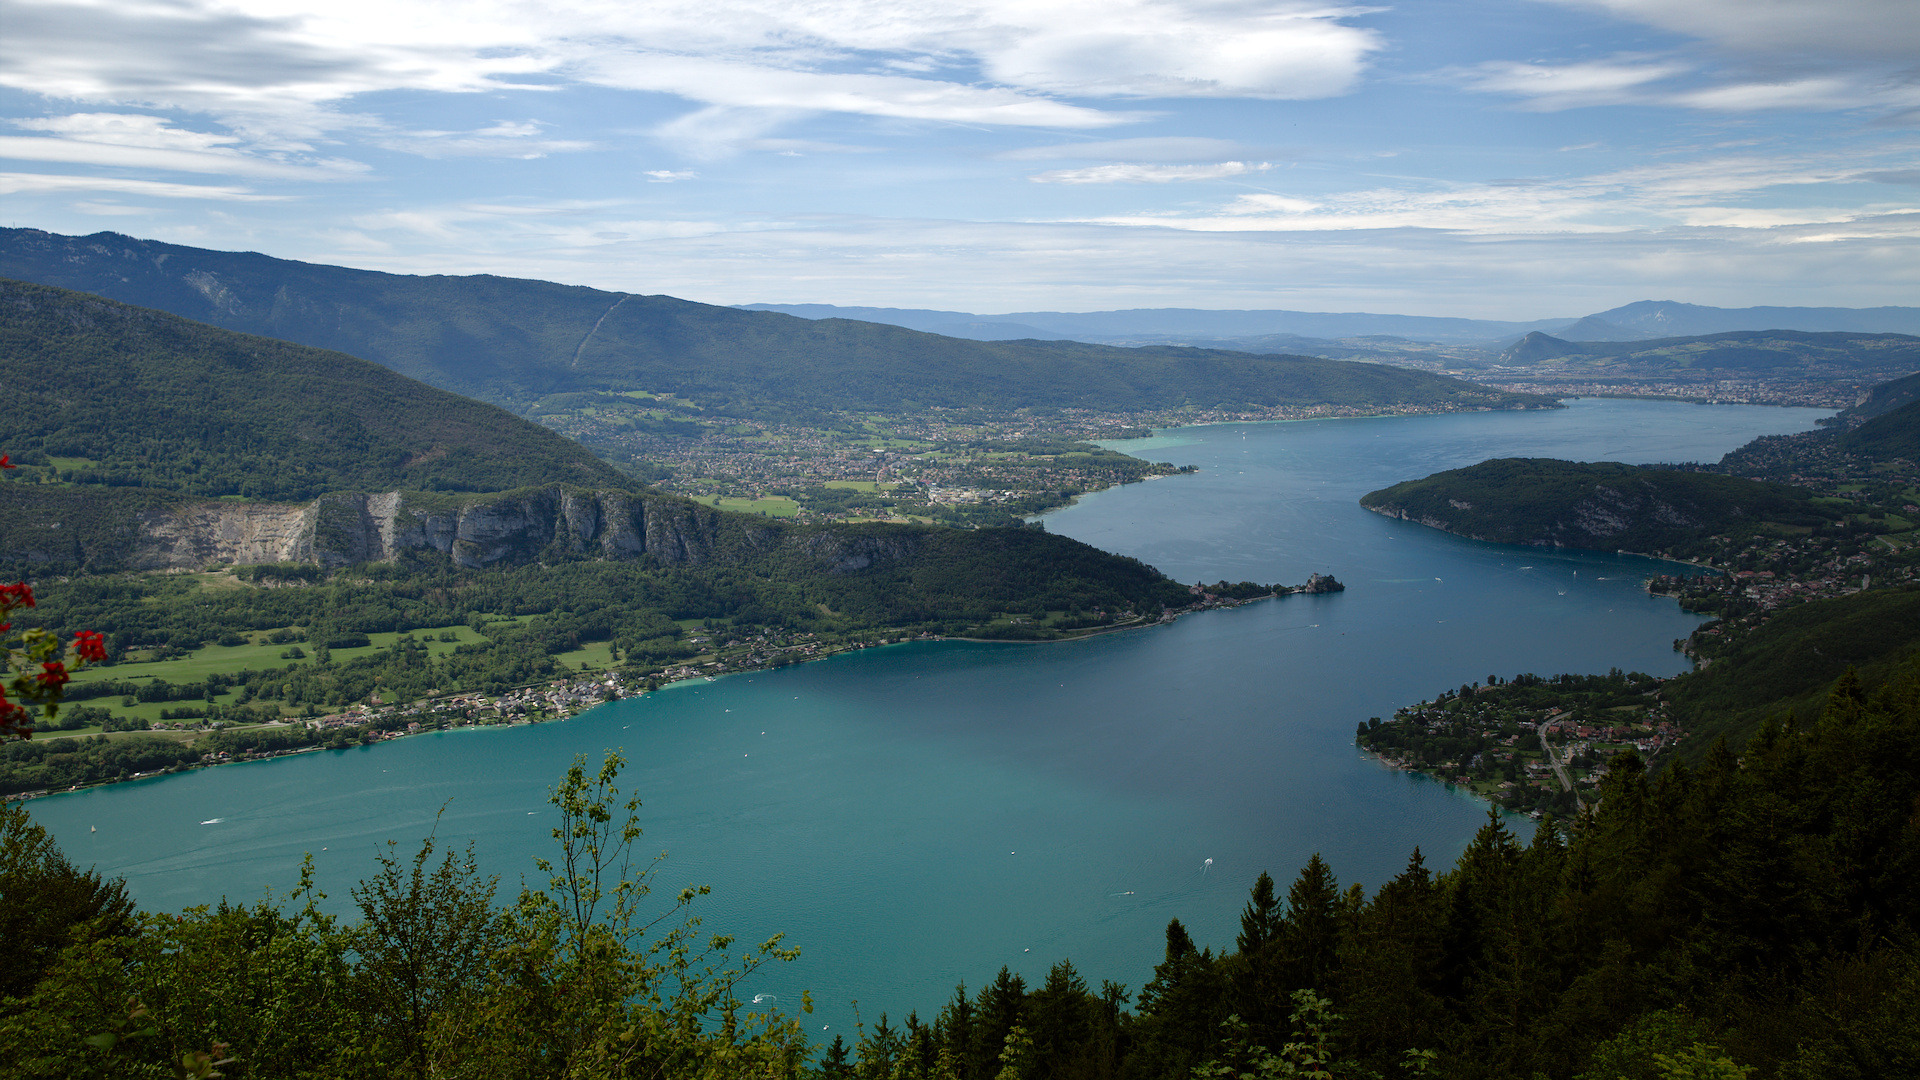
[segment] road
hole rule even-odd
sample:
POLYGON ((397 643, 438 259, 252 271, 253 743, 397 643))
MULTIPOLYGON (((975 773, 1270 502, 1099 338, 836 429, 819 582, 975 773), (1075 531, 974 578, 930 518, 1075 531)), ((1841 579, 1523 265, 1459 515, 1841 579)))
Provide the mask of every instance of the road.
POLYGON ((1547 739, 1547 728, 1552 721, 1544 720, 1537 726, 1537 732, 1544 754, 1555 772, 1564 790, 1574 794, 1577 806, 1581 809, 1585 810, 1585 803, 1575 791, 1574 785, 1567 771, 1547 739))

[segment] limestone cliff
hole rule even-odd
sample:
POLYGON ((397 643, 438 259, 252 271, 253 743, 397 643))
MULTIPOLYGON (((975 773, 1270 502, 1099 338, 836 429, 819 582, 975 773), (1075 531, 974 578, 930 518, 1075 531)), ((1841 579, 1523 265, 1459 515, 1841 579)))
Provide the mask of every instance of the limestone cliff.
MULTIPOLYGON (((317 562, 327 566, 396 559, 409 550, 436 550, 466 568, 533 560, 545 552, 618 558, 647 555, 667 565, 696 565, 711 560, 719 547, 743 544, 761 550, 787 541, 793 530, 771 523, 760 525, 682 499, 552 485, 486 496, 461 498, 402 492, 332 494, 306 504, 199 501, 146 510, 138 514, 138 536, 123 560, 128 569, 193 569, 212 563, 317 562)), ((848 568, 870 565, 879 551, 812 533, 804 537, 810 553, 848 568)))

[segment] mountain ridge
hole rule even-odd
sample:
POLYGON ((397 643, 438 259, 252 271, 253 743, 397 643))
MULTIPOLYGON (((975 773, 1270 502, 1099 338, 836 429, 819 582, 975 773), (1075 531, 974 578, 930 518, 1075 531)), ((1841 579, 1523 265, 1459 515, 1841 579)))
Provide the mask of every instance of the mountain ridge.
POLYGON ((145 488, 214 497, 311 498, 332 490, 385 487, 485 491, 559 480, 626 488, 633 483, 572 441, 496 407, 434 388, 357 357, 198 324, 179 316, 47 286, 0 280, 0 372, 14 403, 0 415, 0 445, 29 465, 69 458, 65 478, 86 485, 145 488), (353 453, 340 452, 343 441, 354 442, 353 453))
POLYGON ((1387 334, 1435 343, 1478 344, 1509 340, 1537 331, 1584 341, 1628 341, 1759 330, 1920 334, 1920 307, 1834 308, 1804 307, 1723 308, 1669 301, 1638 301, 1578 318, 1564 317, 1523 320, 1493 320, 1364 312, 1312 312, 1283 309, 1144 308, 1088 312, 1025 311, 1000 314, 878 307, 839 307, 827 304, 747 304, 742 309, 785 313, 804 318, 858 318, 922 329, 977 324, 983 333, 1011 333, 1013 328, 1035 328, 1078 340, 1096 341, 1157 336, 1229 339, 1287 335, 1326 340, 1387 334))
POLYGON ((172 245, 107 232, 80 238, 14 228, 0 231, 0 275, 88 292, 237 330, 350 353, 447 390, 522 411, 546 395, 587 390, 669 393, 737 414, 815 409, 1032 408, 1125 411, 1186 406, 1317 404, 1450 404, 1474 407, 1523 407, 1546 402, 1426 373, 1308 357, 1169 348, 1138 350, 1071 342, 983 342, 929 334, 891 325, 838 319, 820 320, 701 304, 668 296, 619 293, 528 279, 398 275, 172 245))

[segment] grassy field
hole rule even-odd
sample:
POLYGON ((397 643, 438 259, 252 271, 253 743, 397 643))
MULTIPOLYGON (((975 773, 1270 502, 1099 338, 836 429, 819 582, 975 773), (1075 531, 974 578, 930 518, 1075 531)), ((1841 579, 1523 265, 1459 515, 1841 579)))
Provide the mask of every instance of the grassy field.
POLYGON ((901 485, 895 482, 855 481, 838 480, 825 482, 822 486, 832 490, 847 490, 868 493, 879 493, 893 490, 901 485))
MULTIPOLYGON (((264 640, 273 630, 254 633, 250 644, 229 646, 209 645, 186 656, 159 661, 134 657, 109 666, 89 667, 74 675, 76 685, 100 681, 143 681, 160 678, 175 684, 203 682, 209 675, 279 668, 313 662, 314 647, 308 643, 270 644, 264 640), (297 646, 307 655, 303 658, 282 658, 282 654, 297 646)), ((72 702, 72 706, 105 707, 117 718, 139 718, 155 724, 163 721, 162 711, 196 707, 195 701, 138 702, 128 707, 118 698, 96 698, 72 702)), ((417 629, 409 633, 435 657, 451 654, 460 644, 474 644, 490 637, 464 625, 417 629)), ((399 632, 369 633, 369 646, 330 650, 332 661, 341 662, 389 648, 402 636, 399 632)), ((611 666, 610 644, 597 643, 558 658, 575 668, 587 663, 600 670, 611 666)), ((100 733, 97 725, 79 729, 35 734, 34 738, 54 738, 100 733)), ((527 622, 537 615, 494 620, 489 626, 527 622)), ((281 702, 282 715, 291 715, 297 711, 281 702)), ((256 699, 257 704, 274 704, 256 699)))
POLYGON ((554 655, 554 659, 579 672, 610 670, 614 665, 611 642, 596 642, 579 649, 554 655))
POLYGON ((774 517, 791 517, 798 513, 799 505, 795 499, 783 496, 769 496, 757 499, 749 499, 712 496, 699 500, 724 511, 758 514, 774 517))

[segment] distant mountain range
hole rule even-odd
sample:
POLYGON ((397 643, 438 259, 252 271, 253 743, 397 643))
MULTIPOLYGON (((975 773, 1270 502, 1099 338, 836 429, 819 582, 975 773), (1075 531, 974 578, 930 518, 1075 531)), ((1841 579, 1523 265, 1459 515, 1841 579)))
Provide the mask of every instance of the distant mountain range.
POLYGON ((1920 337, 1896 333, 1808 332, 1785 330, 1745 330, 1694 336, 1632 341, 1567 340, 1540 332, 1532 332, 1499 355, 1501 364, 1611 377, 1656 377, 1680 374, 1721 378, 1790 375, 1805 378, 1874 382, 1920 370, 1920 337))
POLYGON ((1521 335, 1535 329, 1557 329, 1575 321, 1565 318, 1520 322, 1366 313, 1319 313, 1282 310, 1140 309, 1079 313, 1037 311, 990 315, 940 310, 833 306, 825 304, 743 304, 743 310, 770 311, 812 319, 842 318, 894 324, 930 332, 987 340, 1054 338, 1102 343, 1156 339, 1191 339, 1212 342, 1280 336, 1312 341, 1371 335, 1389 335, 1427 342, 1479 342, 1521 335))
POLYGON ((441 388, 521 411, 548 395, 584 391, 670 393, 726 415, 788 417, 811 409, 1072 408, 1117 411, 1179 407, 1434 404, 1517 408, 1546 402, 1419 371, 1309 357, 1167 347, 1135 349, 1062 341, 984 342, 850 319, 821 320, 489 275, 457 277, 396 275, 165 244, 107 232, 79 238, 15 228, 0 231, 0 276, 88 292, 226 328, 349 353, 441 388))
POLYGON ((1291 335, 1298 351, 1313 352, 1315 344, 1380 334, 1435 344, 1491 344, 1538 331, 1575 341, 1622 341, 1752 330, 1840 331, 1920 334, 1920 307, 1844 308, 1761 307, 1730 309, 1666 301, 1640 301, 1580 318, 1562 317, 1519 322, 1369 313, 1330 313, 1278 310, 1139 309, 1081 313, 1032 311, 993 315, 939 310, 763 304, 743 305, 748 310, 774 311, 811 319, 846 318, 888 323, 939 333, 989 340, 1049 336, 1104 343, 1158 339, 1219 346, 1279 335, 1291 335))

